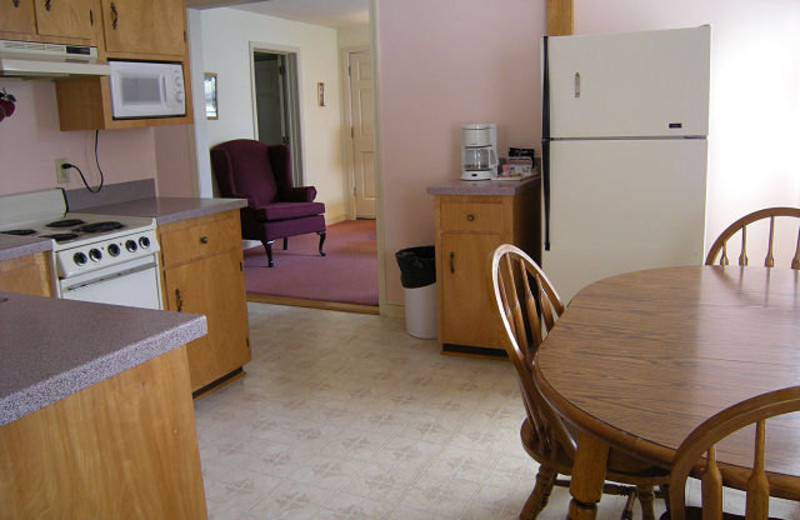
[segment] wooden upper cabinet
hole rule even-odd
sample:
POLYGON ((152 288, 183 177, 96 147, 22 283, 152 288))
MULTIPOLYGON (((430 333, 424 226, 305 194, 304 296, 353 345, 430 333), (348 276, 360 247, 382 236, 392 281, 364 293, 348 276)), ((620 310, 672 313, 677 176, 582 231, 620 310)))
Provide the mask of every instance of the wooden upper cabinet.
POLYGON ((38 34, 44 36, 79 38, 93 41, 93 21, 95 14, 93 10, 96 4, 96 0, 35 0, 36 21, 38 34))
POLYGON ((9 32, 34 35, 36 31, 35 11, 34 9, 33 0, 0 0, 0 32, 9 32))
POLYGON ((104 34, 106 51, 109 56, 135 58, 139 56, 174 56, 183 57, 186 53, 185 30, 185 5, 183 1, 167 0, 155 2, 148 0, 102 0, 104 34))
POLYGON ((0 37, 4 39, 17 39, 31 41, 42 41, 52 43, 94 44, 95 40, 93 24, 99 5, 96 0, 0 0, 0 37))

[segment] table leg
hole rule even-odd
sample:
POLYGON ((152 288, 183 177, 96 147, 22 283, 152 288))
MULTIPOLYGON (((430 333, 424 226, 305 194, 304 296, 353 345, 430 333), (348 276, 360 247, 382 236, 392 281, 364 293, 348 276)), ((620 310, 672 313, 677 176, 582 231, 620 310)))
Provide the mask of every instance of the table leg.
POLYGON ((579 436, 577 451, 575 457, 570 487, 572 498, 569 509, 568 518, 572 520, 594 520, 597 512, 597 505, 600 501, 605 480, 606 468, 609 449, 608 445, 583 431, 579 436))

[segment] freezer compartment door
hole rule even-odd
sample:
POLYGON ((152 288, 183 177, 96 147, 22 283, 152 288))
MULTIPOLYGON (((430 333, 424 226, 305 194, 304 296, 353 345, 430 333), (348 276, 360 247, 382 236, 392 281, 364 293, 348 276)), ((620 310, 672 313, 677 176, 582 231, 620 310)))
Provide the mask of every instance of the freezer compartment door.
POLYGON ((615 34, 600 34, 552 37, 548 38, 551 118, 551 137, 605 137, 704 136, 708 133, 710 58, 710 26, 692 28, 615 34))
POLYGON ((609 276, 642 269, 681 265, 701 265, 704 259, 707 141, 689 139, 652 141, 639 140, 555 142, 551 144, 551 250, 543 252, 543 267, 563 298, 568 301, 584 286, 609 276))

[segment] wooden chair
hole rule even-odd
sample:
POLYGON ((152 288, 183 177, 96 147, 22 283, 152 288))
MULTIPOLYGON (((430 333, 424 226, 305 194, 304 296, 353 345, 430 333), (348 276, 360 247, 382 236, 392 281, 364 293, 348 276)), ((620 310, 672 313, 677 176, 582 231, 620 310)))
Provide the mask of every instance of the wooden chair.
MULTIPOLYGON (((545 274, 531 258, 516 246, 506 244, 498 247, 494 252, 491 265, 491 278, 495 296, 494 300, 506 333, 505 348, 517 374, 526 415, 521 427, 521 438, 524 449, 540 466, 533 489, 520 514, 520 519, 528 520, 536 518, 546 505, 551 492, 559 474, 571 475, 576 448, 577 431, 565 424, 540 393, 533 380, 534 354, 565 308, 557 292, 545 274)), ((634 500, 639 497, 644 520, 652 520, 654 516, 653 506, 654 486, 667 486, 668 471, 651 466, 624 453, 612 450, 607 468, 607 480, 628 485, 607 484, 603 492, 629 496, 622 517, 631 519, 634 500)))
POLYGON ((749 225, 759 221, 769 219, 769 235, 767 245, 767 250, 764 262, 764 267, 774 267, 774 245, 776 217, 787 217, 797 219, 798 223, 797 240, 794 255, 791 261, 791 269, 800 270, 800 208, 784 207, 774 207, 753 212, 739 219, 726 228, 719 236, 711 247, 705 261, 705 265, 714 265, 718 254, 722 253, 719 259, 719 265, 729 265, 727 246, 728 240, 741 230, 741 248, 737 265, 744 266, 748 265, 747 248, 747 230, 749 225))
MULTIPOLYGON (((800 490, 800 478, 770 476, 765 470, 765 441, 766 419, 791 412, 800 411, 800 385, 763 394, 736 404, 718 413, 705 421, 688 435, 676 452, 670 478, 670 520, 683 520, 688 517, 701 519, 744 518, 737 515, 722 512, 722 491, 725 484, 746 490, 746 509, 745 516, 746 520, 767 519, 772 486, 776 488, 800 490), (733 433, 752 424, 756 425, 755 431, 754 456, 752 468, 718 466, 715 445, 733 433), (691 474, 700 479, 702 487, 702 508, 686 506, 684 491, 687 478, 691 474)), ((785 492, 777 494, 785 496, 785 492)))

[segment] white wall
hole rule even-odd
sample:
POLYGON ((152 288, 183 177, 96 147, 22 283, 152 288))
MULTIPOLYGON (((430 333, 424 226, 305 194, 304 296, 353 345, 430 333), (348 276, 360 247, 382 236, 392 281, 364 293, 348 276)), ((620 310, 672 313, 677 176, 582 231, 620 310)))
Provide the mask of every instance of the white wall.
MULTIPOLYGON (((196 133, 198 159, 216 144, 230 139, 255 137, 251 72, 250 42, 258 43, 260 47, 296 51, 299 57, 299 71, 303 159, 306 184, 316 185, 318 193, 317 200, 326 203, 326 219, 329 223, 344 219, 346 212, 340 119, 339 66, 336 31, 329 28, 294 22, 227 8, 198 11, 189 10, 189 33, 199 31, 202 35, 201 43, 190 37, 193 68, 203 68, 193 72, 193 89, 202 91, 202 84, 195 83, 204 71, 217 73, 219 120, 207 120, 199 117, 195 124, 202 127, 196 133), (317 82, 325 82, 327 107, 317 106, 317 82)), ((207 180, 211 170, 199 166, 199 174, 207 180)))

